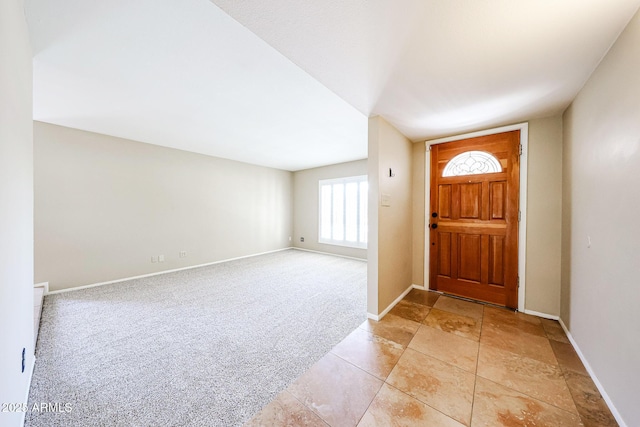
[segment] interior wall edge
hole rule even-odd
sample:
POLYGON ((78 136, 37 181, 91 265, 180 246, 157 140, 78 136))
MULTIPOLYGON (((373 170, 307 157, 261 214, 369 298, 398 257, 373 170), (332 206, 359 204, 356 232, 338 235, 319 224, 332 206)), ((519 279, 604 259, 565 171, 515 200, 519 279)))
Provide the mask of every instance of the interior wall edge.
MULTIPOLYGON (((2 0, 0 4, 0 75, 0 391, 0 404, 26 405, 31 379, 31 369, 34 363, 34 282, 33 267, 34 257, 33 228, 34 211, 33 198, 33 58, 23 0, 2 0)), ((25 412, 3 408, 0 412, 0 424, 4 427, 17 427, 22 425, 25 412)))
POLYGON ((382 320, 402 299, 413 289, 415 285, 412 284, 406 289, 392 302, 378 315, 376 320, 382 320))

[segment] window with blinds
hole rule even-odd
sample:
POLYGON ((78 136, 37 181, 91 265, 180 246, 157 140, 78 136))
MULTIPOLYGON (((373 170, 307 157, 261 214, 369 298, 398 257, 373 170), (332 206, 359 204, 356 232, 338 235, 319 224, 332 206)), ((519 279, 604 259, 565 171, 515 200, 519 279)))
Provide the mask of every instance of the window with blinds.
POLYGON ((368 231, 367 218, 367 206, 368 186, 367 175, 361 176, 324 180, 319 180, 319 243, 330 244, 361 248, 367 248, 367 235, 368 231))

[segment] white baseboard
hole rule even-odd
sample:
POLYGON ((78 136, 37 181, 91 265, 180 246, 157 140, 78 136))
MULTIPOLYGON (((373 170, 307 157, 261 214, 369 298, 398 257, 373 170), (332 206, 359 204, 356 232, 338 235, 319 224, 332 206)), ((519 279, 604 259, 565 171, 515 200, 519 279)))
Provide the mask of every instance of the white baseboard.
POLYGON ((533 310, 529 310, 525 309, 523 313, 527 314, 543 318, 554 320, 559 320, 559 316, 535 311, 533 310))
POLYGON ((367 312, 367 318, 372 320, 379 321, 413 289, 416 289, 428 291, 430 290, 421 285, 413 284, 405 290, 402 294, 379 315, 375 315, 367 312))
POLYGON ((137 279, 155 276, 170 273, 186 270, 208 266, 242 259, 284 251, 292 249, 291 247, 285 248, 259 253, 238 257, 222 260, 196 265, 146 274, 124 278, 114 280, 91 284, 74 287, 58 290, 48 292, 48 294, 56 294, 74 291, 122 282, 137 279))
POLYGON ((397 298, 383 311, 380 314, 376 315, 369 313, 367 313, 367 317, 372 320, 379 321, 391 310, 413 289, 415 285, 411 285, 397 298))
MULTIPOLYGON (((24 403, 28 406, 28 401, 31 385, 33 374, 35 367, 35 363, 36 359, 35 355, 33 356, 28 379, 27 384, 26 394, 24 399, 24 403)), ((26 416, 26 412, 25 410, 22 414, 20 425, 22 427, 24 426, 26 416)))
POLYGON ((380 319, 381 318, 377 315, 371 314, 372 313, 367 313, 367 318, 372 320, 379 321, 380 319))
POLYGON ((352 257, 344 255, 332 253, 313 250, 303 248, 295 247, 291 247, 291 249, 307 252, 315 253, 325 255, 334 256, 349 259, 360 261, 367 262, 367 259, 361 258, 352 257))
POLYGON ((561 318, 560 317, 559 322, 568 338, 582 362, 600 393, 620 427, 627 427, 627 425, 618 411, 594 372, 575 340, 561 318))
POLYGON ((34 288, 39 287, 43 287, 44 289, 44 293, 45 295, 49 294, 49 282, 43 282, 35 284, 34 283, 34 288))

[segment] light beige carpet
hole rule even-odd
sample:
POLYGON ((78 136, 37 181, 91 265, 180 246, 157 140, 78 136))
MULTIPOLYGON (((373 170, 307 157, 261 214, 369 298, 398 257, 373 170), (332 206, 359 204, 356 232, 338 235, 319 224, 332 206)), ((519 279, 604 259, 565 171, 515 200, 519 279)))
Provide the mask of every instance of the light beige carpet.
POLYGON ((235 426, 243 423, 366 319, 366 262, 293 250, 289 250, 201 268, 71 292, 47 296, 44 302, 36 354, 37 358, 29 400, 29 407, 38 402, 56 402, 69 405, 71 412, 27 412, 26 426, 235 426))

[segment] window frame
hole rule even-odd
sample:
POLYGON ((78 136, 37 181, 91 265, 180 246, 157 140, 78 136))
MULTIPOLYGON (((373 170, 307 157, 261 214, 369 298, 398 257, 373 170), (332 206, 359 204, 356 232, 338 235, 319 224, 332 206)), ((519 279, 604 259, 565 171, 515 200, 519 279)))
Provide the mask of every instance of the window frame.
MULTIPOLYGON (((318 183, 318 243, 366 250, 368 246, 368 175, 360 175, 346 177, 326 179, 320 179, 318 183), (344 236, 343 240, 334 240, 333 237, 327 239, 322 237, 323 214, 322 191, 322 187, 326 185, 334 185, 337 184, 343 184, 343 199, 342 206, 343 212, 342 216, 343 220, 343 230, 344 236), (347 217, 346 213, 347 205, 346 200, 347 196, 346 185, 350 183, 358 183, 358 197, 356 203, 357 208, 356 217, 357 228, 356 232, 357 240, 356 242, 346 240, 347 228, 347 217), (361 190, 361 182, 367 183, 367 188, 366 195, 367 199, 366 210, 367 210, 366 223, 367 229, 365 234, 366 238, 365 242, 360 242, 361 222, 361 190)), ((333 215, 331 215, 331 233, 333 236, 333 215)), ((332 204, 330 211, 333 212, 333 197, 331 197, 332 204)))
POLYGON ((443 169, 442 176, 443 178, 454 177, 469 176, 482 174, 501 173, 504 171, 499 159, 494 154, 487 151, 473 150, 469 150, 458 154, 449 160, 443 169), (486 157, 488 164, 495 166, 498 170, 493 170, 486 172, 476 172, 457 174, 453 173, 458 166, 458 161, 465 156, 472 157, 478 155, 486 157))

